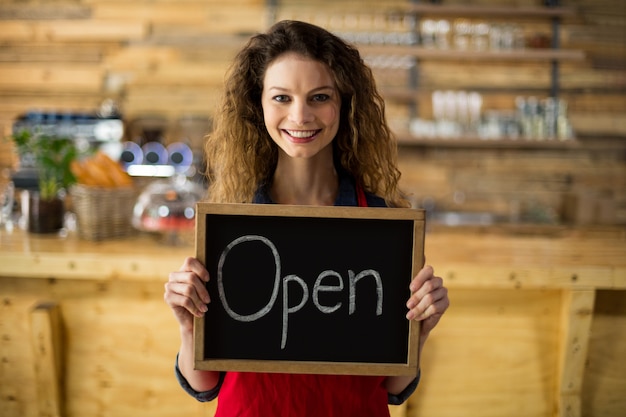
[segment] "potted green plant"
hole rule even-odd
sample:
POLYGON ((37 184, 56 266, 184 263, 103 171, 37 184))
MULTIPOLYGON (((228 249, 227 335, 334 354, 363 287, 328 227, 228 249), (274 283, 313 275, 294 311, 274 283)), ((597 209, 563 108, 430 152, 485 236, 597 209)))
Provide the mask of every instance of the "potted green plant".
POLYGON ((65 213, 63 193, 76 181, 70 167, 71 162, 77 157, 78 151, 73 140, 68 138, 53 137, 24 130, 13 135, 14 142, 20 155, 29 155, 38 173, 38 190, 31 193, 29 201, 29 231, 37 233, 54 233, 63 227, 63 218, 65 213))

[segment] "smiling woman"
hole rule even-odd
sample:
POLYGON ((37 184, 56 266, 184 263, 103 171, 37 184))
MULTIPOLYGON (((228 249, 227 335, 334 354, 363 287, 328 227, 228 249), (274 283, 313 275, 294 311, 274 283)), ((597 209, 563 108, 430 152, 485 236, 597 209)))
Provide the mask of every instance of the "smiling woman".
MULTIPOLYGON (((384 103, 376 88, 373 76, 356 49, 326 30, 304 22, 284 21, 276 24, 266 33, 254 36, 236 57, 226 79, 224 98, 206 147, 210 183, 209 198, 210 202, 334 206, 407 207, 408 203, 399 192, 395 142, 384 116, 384 103)), ((183 388, 197 400, 208 401, 219 396, 217 416, 240 416, 253 417, 270 415, 384 417, 389 415, 388 404, 403 403, 416 388, 419 378, 418 363, 409 374, 368 376, 294 373, 280 366, 270 372, 240 372, 231 368, 226 372, 194 369, 192 324, 194 317, 203 317, 211 301, 206 284, 212 277, 199 259, 187 258, 180 270, 170 273, 164 297, 180 324, 181 344, 176 364, 176 374, 183 388)), ((400 310, 400 319, 420 321, 418 351, 449 305, 447 291, 431 267, 423 267, 415 276, 395 305, 400 310)), ((307 297, 303 296, 299 304, 284 311, 282 347, 287 346, 287 314, 296 312, 307 297)), ((365 275, 376 277, 378 273, 368 268, 358 269, 345 286, 353 289, 363 270, 365 275)), ((299 276, 291 274, 284 279, 284 287, 300 285, 301 292, 309 293, 299 276)), ((217 328, 204 337, 214 345, 222 340, 217 328)), ((370 231, 384 245, 396 240, 370 231)), ((262 297, 246 284, 235 289, 262 297)), ((351 245, 343 238, 338 254, 351 245)), ((289 345, 306 338, 290 335, 289 345)), ((254 277, 261 279, 261 271, 253 271, 254 277)), ((299 236, 289 244, 298 247, 299 236)), ((303 238, 312 237, 300 228, 303 238)), ((328 329, 316 328, 319 333, 328 329)))
MULTIPOLYGON (((356 48, 321 28, 301 22, 281 22, 266 33, 254 36, 237 55, 227 74, 222 103, 215 119, 215 130, 208 136, 207 151, 208 173, 211 181, 208 199, 218 202, 252 202, 259 185, 275 181, 280 149, 274 141, 278 136, 283 140, 289 140, 316 138, 312 142, 318 150, 325 147, 317 145, 323 140, 332 142, 332 164, 326 166, 325 171, 333 173, 337 167, 345 171, 363 185, 366 190, 381 197, 388 205, 406 207, 408 203, 398 190, 399 171, 396 164, 397 148, 384 115, 384 102, 377 90, 372 72, 364 62, 356 48), (282 114, 283 120, 273 118, 282 114), (336 135, 329 134, 336 128, 336 135)), ((301 188, 317 190, 319 184, 302 183, 301 188)), ((319 202, 334 202, 329 195, 319 202)), ((308 191, 301 193, 300 197, 309 196, 308 191)))

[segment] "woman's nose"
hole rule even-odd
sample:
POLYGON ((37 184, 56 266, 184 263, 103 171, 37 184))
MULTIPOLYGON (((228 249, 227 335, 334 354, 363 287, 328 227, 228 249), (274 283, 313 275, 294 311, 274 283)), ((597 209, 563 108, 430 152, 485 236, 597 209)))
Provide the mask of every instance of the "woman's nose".
POLYGON ((307 103, 305 103, 298 101, 294 101, 290 107, 289 118, 291 120, 289 121, 299 125, 303 125, 309 122, 313 121, 314 117, 310 107, 307 103))

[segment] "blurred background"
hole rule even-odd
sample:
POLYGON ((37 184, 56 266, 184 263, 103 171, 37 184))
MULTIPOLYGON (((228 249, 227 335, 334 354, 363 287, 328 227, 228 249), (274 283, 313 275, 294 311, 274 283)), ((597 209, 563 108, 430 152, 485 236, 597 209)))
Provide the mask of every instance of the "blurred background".
POLYGON ((318 24, 356 44, 372 69, 387 106, 387 116, 398 140, 402 187, 415 207, 427 210, 426 256, 449 286, 453 306, 429 340, 422 362, 424 381, 406 405, 391 408, 393 416, 626 416, 624 355, 626 343, 626 0, 384 0, 0 0, 0 317, 0 416, 132 416, 213 415, 215 404, 198 404, 180 390, 172 372, 178 344, 177 324, 162 298, 164 281, 193 251, 194 206, 205 190, 203 142, 210 131, 226 68, 250 36, 283 19, 298 19, 318 24), (49 140, 66 136, 79 150, 104 151, 133 183, 132 187, 105 188, 79 182, 68 194, 70 212, 52 234, 28 233, 27 215, 38 188, 36 162, 30 154, 19 153, 12 136, 21 131, 44 133, 49 140))
MULTIPOLYGON (((373 69, 387 102, 387 115, 399 139, 403 186, 415 206, 428 209, 434 223, 626 224, 625 167, 626 106, 624 1, 566 1, 513 0, 456 2, 422 2, 402 0, 381 3, 365 1, 217 1, 3 1, 0 5, 0 132, 6 137, 19 125, 61 124, 68 119, 93 131, 96 124, 84 116, 119 119, 116 124, 99 124, 97 142, 118 142, 125 152, 126 166, 146 162, 148 154, 160 164, 170 163, 162 148, 180 142, 193 151, 193 163, 201 171, 203 137, 209 130, 226 67, 235 53, 250 35, 281 19, 300 19, 319 24, 357 44, 373 69)), ((6 140, 2 145, 0 167, 14 169, 18 163, 6 140)))

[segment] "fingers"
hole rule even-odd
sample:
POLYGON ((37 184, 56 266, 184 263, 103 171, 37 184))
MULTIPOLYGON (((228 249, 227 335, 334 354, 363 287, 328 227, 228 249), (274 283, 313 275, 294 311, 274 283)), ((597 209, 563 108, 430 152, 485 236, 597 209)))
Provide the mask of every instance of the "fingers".
POLYGON ((434 271, 432 267, 428 265, 423 267, 413 279, 410 285, 410 289, 412 293, 416 292, 425 282, 434 277, 434 271))
POLYGON ((207 307, 208 302, 205 302, 198 294, 194 286, 185 283, 171 282, 165 283, 165 293, 164 298, 167 304, 174 309, 182 307, 195 316, 200 317, 208 310, 207 307))
POLYGON ((201 263, 196 258, 187 258, 179 271, 170 273, 168 281, 165 285, 165 290, 164 299, 169 306, 176 311, 183 308, 195 316, 200 317, 207 311, 207 305, 210 301, 210 297, 205 284, 209 279, 209 274, 201 263))
POLYGON ((443 314, 449 305, 447 294, 447 290, 445 287, 441 287, 426 295, 426 296, 420 300, 416 300, 413 295, 407 304, 407 306, 414 304, 414 306, 409 308, 406 317, 410 320, 414 319, 423 320, 433 316, 443 314))
POLYGON ((184 262, 179 271, 191 272, 197 275, 202 281, 207 282, 209 281, 209 276, 208 272, 202 263, 195 258, 191 257, 187 257, 184 262))
POLYGON ((414 319, 423 320, 431 316, 443 314, 449 305, 448 294, 447 288, 444 287, 442 278, 434 276, 434 271, 431 266, 426 266, 415 276, 410 285, 410 288, 412 293, 406 305, 409 310, 405 316, 410 320, 414 319))
POLYGON ((199 278, 198 275, 192 272, 187 272, 179 271, 177 272, 170 273, 169 278, 168 284, 173 283, 183 284, 189 287, 189 291, 194 290, 191 294, 192 296, 196 296, 205 303, 210 303, 210 297, 204 281, 199 278))

